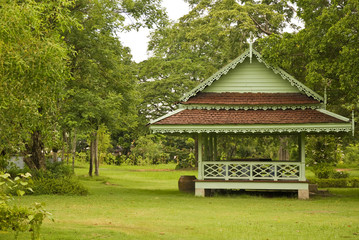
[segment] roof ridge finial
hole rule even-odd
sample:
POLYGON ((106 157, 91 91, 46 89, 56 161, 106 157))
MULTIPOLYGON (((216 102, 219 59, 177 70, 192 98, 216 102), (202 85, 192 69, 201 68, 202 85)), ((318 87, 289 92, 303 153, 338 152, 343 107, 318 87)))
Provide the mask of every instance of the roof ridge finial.
POLYGON ((248 39, 249 44, 250 56, 249 54, 250 59, 250 63, 252 63, 252 58, 253 48, 253 44, 255 41, 253 32, 251 30, 250 34, 249 41, 248 39))

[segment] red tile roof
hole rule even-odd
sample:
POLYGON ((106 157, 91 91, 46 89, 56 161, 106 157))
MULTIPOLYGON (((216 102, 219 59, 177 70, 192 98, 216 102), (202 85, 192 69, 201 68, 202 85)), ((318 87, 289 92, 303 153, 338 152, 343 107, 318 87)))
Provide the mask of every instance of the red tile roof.
POLYGON ((222 93, 210 93, 200 92, 195 96, 191 97, 190 99, 185 102, 180 102, 183 104, 210 104, 233 105, 265 105, 263 104, 272 105, 285 104, 289 105, 308 104, 319 104, 319 101, 300 93, 233 93, 228 92, 222 93))
POLYGON ((195 109, 193 110, 185 110, 154 123, 154 125, 188 125, 192 124, 197 125, 213 125, 217 124, 221 125, 234 124, 294 124, 317 123, 343 123, 343 121, 318 111, 310 109, 300 110, 201 110, 195 109))

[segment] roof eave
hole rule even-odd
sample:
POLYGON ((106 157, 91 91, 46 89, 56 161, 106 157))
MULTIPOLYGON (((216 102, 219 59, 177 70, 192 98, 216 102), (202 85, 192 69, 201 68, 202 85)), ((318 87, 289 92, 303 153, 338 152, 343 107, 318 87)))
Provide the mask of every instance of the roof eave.
POLYGON ((281 133, 298 133, 302 132, 313 133, 327 133, 352 132, 352 123, 317 123, 315 124, 254 124, 250 125, 248 124, 238 125, 232 124, 234 125, 151 125, 149 129, 156 133, 220 133, 264 133, 268 134, 281 133))

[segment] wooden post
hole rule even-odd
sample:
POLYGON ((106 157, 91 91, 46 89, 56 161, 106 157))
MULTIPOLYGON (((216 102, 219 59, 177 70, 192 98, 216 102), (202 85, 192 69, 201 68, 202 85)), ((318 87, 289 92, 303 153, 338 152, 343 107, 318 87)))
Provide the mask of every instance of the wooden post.
POLYGON ((195 167, 199 168, 198 167, 198 141, 199 135, 198 133, 195 137, 194 135, 195 143, 195 167))
POLYGON ((213 135, 211 134, 209 134, 209 142, 208 146, 209 144, 208 153, 209 151, 208 161, 213 161, 213 135))
POLYGON ((305 175, 305 133, 301 132, 299 136, 298 142, 299 150, 299 155, 301 164, 300 171, 300 181, 304 181, 306 180, 305 175))
POLYGON ((203 180, 203 168, 202 170, 203 166, 202 163, 203 147, 203 137, 202 133, 199 133, 198 136, 198 151, 197 149, 198 155, 198 178, 199 180, 203 180))
POLYGON ((214 161, 217 161, 217 157, 218 153, 217 148, 217 134, 215 134, 214 137, 214 157, 213 155, 214 161))
POLYGON ((205 133, 204 132, 202 136, 203 140, 203 156, 206 162, 207 161, 208 161, 209 156, 208 145, 208 135, 205 133))

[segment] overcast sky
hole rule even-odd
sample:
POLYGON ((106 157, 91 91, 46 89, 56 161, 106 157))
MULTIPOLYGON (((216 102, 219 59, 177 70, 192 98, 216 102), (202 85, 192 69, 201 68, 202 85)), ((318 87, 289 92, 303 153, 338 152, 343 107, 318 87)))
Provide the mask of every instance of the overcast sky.
MULTIPOLYGON (((122 43, 126 46, 131 47, 131 52, 133 56, 133 61, 140 62, 148 58, 147 51, 147 46, 149 33, 149 29, 140 29, 139 32, 134 31, 127 33, 121 33, 119 36, 122 43)), ((171 20, 176 20, 184 15, 189 12, 189 5, 182 0, 163 0, 163 5, 167 10, 168 15, 171 20)))

